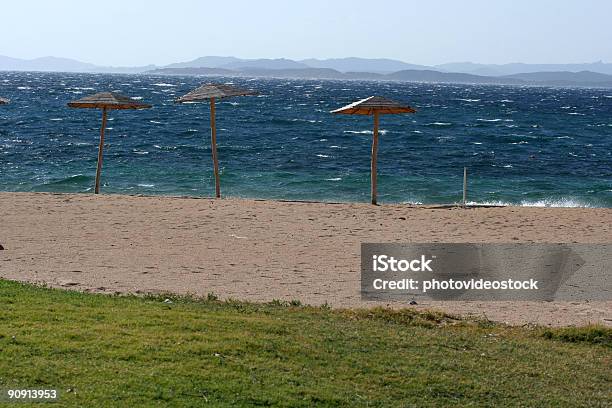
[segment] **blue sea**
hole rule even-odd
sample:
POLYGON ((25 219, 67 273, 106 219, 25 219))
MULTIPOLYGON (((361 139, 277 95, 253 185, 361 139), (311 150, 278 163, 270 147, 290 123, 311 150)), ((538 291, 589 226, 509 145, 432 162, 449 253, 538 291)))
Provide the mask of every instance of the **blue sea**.
POLYGON ((67 102, 100 91, 115 91, 154 105, 145 111, 110 111, 102 177, 102 193, 205 196, 214 195, 209 123, 209 104, 174 104, 174 99, 207 81, 227 82, 259 91, 259 96, 228 98, 217 103, 218 146, 222 196, 300 200, 369 202, 372 117, 333 115, 329 111, 372 94, 403 101, 417 109, 417 114, 382 116, 378 162, 380 203, 453 204, 461 201, 463 168, 468 167, 468 198, 471 203, 547 206, 579 206, 612 207, 612 89, 586 89, 353 81, 213 78, 134 75, 1 72, 0 77, 0 96, 11 99, 11 104, 0 107, 0 191, 91 192, 94 181, 101 114, 100 110, 67 108, 67 102))

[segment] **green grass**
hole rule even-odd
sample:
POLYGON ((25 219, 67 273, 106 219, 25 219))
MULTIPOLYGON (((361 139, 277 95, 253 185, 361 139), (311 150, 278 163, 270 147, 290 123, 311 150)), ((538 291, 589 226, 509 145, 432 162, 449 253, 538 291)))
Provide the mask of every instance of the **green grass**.
POLYGON ((611 366, 610 329, 591 327, 583 329, 550 329, 510 327, 483 322, 461 320, 439 313, 420 313, 410 310, 334 310, 327 307, 300 306, 300 302, 253 304, 235 301, 219 302, 213 294, 201 300, 173 296, 167 303, 164 297, 117 297, 47 289, 0 280, 0 388, 58 388, 62 393, 58 406, 339 406, 387 407, 392 406, 611 406, 611 366))

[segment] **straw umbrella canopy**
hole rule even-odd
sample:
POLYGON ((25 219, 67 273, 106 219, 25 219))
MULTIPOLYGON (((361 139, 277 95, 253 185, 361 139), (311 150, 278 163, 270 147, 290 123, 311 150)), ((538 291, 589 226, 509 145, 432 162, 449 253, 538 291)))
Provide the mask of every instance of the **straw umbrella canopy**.
POLYGON ((373 138, 371 156, 371 201, 373 205, 377 204, 377 161, 378 139, 379 115, 384 114, 392 114, 413 113, 417 112, 411 107, 392 100, 376 96, 371 96, 330 112, 337 114, 362 115, 374 115, 374 123, 373 138))
POLYGON ((9 103, 9 100, 7 99, 3 99, 5 98, 0 97, 0 105, 4 105, 9 103))
POLYGON ((210 84, 205 84, 177 99, 176 103, 182 103, 197 102, 205 100, 210 100, 210 115, 211 137, 211 148, 214 171, 216 197, 220 199, 220 181, 218 161, 216 141, 216 135, 215 102, 218 99, 235 96, 240 96, 257 95, 257 92, 225 84, 208 83, 210 84))
POLYGON ((141 109, 151 108, 151 105, 138 102, 128 97, 112 92, 102 92, 68 103, 68 106, 72 108, 87 108, 102 109, 102 124, 100 132, 100 137, 96 175, 95 182, 94 194, 99 194, 99 189, 100 179, 102 164, 105 131, 107 119, 107 110, 114 110, 141 109))

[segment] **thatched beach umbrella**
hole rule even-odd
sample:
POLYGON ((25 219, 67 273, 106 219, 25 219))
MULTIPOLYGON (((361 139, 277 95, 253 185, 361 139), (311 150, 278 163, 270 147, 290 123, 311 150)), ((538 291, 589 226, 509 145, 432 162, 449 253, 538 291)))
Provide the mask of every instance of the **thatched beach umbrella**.
POLYGON ((216 197, 220 199, 220 181, 216 141, 215 101, 222 98, 236 96, 256 95, 258 93, 253 91, 236 87, 230 85, 209 83, 211 84, 205 84, 181 97, 176 100, 177 103, 198 102, 196 101, 210 100, 210 115, 211 137, 211 147, 214 170, 216 197))
POLYGON ((102 124, 100 132, 100 139, 98 153, 98 157, 94 193, 98 195, 99 191, 100 176, 102 165, 104 138, 107 119, 107 110, 143 109, 151 108, 151 105, 138 102, 128 97, 110 92, 102 92, 68 103, 68 106, 74 108, 91 108, 102 109, 102 124))
POLYGON ((378 138, 379 115, 384 114, 416 113, 416 111, 411 107, 392 100, 376 96, 371 96, 330 112, 332 113, 343 114, 370 115, 374 115, 374 122, 373 139, 371 155, 371 200, 372 204, 377 204, 377 160, 378 138))
POLYGON ((9 100, 7 99, 3 99, 5 98, 0 97, 0 105, 8 104, 9 102, 9 100))

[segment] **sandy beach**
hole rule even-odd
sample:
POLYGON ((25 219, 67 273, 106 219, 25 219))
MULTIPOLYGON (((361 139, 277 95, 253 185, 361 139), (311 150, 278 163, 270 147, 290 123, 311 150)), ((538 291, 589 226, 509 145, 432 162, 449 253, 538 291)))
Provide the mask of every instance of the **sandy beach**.
MULTIPOLYGON (((388 205, 313 203, 231 199, 218 200, 195 198, 33 193, 0 193, 1 224, 0 233, 0 277, 84 291, 111 293, 171 292, 204 295, 212 292, 221 297, 252 301, 299 300, 305 304, 319 305, 327 303, 333 307, 409 306, 401 303, 362 302, 359 291, 359 256, 361 242, 470 242, 609 243, 612 239, 612 208, 540 208, 518 207, 461 208, 388 205)), ((454 314, 482 316, 500 322, 557 326, 596 323, 612 325, 612 302, 444 302, 428 301, 412 307, 443 310, 454 314)))

